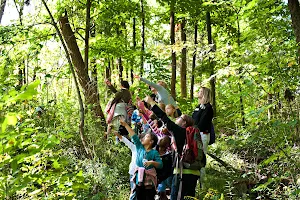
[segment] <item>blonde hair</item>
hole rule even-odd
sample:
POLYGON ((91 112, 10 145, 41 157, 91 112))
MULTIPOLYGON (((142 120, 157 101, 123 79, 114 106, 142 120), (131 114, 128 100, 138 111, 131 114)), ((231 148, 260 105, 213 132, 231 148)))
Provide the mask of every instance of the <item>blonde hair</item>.
POLYGON ((210 103, 211 99, 211 90, 210 89, 205 87, 201 87, 200 91, 202 88, 203 92, 203 95, 202 100, 201 100, 203 104, 205 104, 210 103))
POLYGON ((179 117, 177 111, 177 110, 173 104, 170 104, 166 105, 165 109, 168 105, 169 106, 173 109, 175 110, 173 116, 175 118, 179 117))
POLYGON ((162 86, 166 89, 168 88, 168 86, 164 81, 160 80, 156 83, 162 86))

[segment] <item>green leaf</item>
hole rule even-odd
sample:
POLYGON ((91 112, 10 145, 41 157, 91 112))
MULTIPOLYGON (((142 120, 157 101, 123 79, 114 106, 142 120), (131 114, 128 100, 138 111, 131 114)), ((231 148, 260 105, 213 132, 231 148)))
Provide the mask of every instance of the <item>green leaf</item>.
POLYGON ((7 127, 7 125, 12 125, 12 126, 16 125, 16 124, 18 120, 16 116, 16 113, 8 113, 5 118, 2 124, 2 133, 4 133, 7 127))
POLYGON ((57 161, 56 159, 52 164, 52 166, 56 169, 60 169, 60 165, 57 161))
POLYGON ((81 170, 75 175, 78 177, 82 177, 83 175, 83 171, 81 170))
POLYGON ((7 127, 8 120, 7 119, 6 117, 2 124, 2 133, 4 133, 7 127))
POLYGON ((39 93, 37 92, 36 87, 40 84, 40 80, 37 80, 33 82, 28 85, 25 91, 24 91, 15 97, 10 100, 12 101, 23 100, 27 100, 32 99, 33 96, 39 93))
POLYGON ((7 124, 9 125, 13 125, 14 126, 17 122, 18 121, 16 115, 17 114, 13 114, 11 113, 7 115, 7 124))

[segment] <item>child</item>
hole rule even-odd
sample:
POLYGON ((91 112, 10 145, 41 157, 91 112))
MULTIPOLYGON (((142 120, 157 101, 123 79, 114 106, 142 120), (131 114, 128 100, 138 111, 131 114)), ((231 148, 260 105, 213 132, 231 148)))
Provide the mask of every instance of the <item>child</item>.
POLYGON ((137 167, 135 171, 134 175, 132 179, 136 185, 135 186, 137 198, 139 200, 150 199, 154 199, 156 192, 155 187, 156 189, 157 181, 156 172, 155 168, 162 168, 163 164, 159 154, 156 150, 152 149, 156 146, 158 140, 155 134, 148 132, 141 141, 139 139, 132 128, 125 122, 124 118, 120 118, 120 123, 125 127, 133 141, 136 147, 137 154, 136 163, 137 167))
POLYGON ((165 111, 165 112, 169 118, 173 121, 176 121, 174 120, 178 117, 176 109, 174 105, 170 104, 168 104, 167 106, 166 104, 165 111))
POLYGON ((131 124, 134 125, 134 129, 136 133, 136 134, 140 135, 138 134, 142 133, 143 129, 143 122, 142 115, 139 111, 138 109, 135 109, 133 112, 131 119, 131 124))
MULTIPOLYGON (((151 109, 155 115, 163 121, 166 125, 168 130, 171 131, 176 142, 176 149, 173 153, 177 152, 180 156, 182 154, 186 139, 186 129, 193 126, 194 122, 193 118, 189 116, 184 114, 177 118, 175 122, 174 122, 167 117, 166 113, 163 112, 149 96, 145 97, 145 101, 153 107, 151 109)), ((182 170, 173 163, 174 170, 173 175, 171 194, 171 200, 179 199, 183 200, 184 196, 195 196, 195 190, 197 183, 198 178, 199 180, 200 174, 200 170, 196 169, 188 169, 183 166, 182 170)), ((206 161, 204 156, 203 164, 205 165, 204 160, 206 161)), ((177 161, 174 158, 173 161, 177 161)))
POLYGON ((137 153, 135 145, 126 138, 121 135, 116 131, 114 131, 114 134, 118 137, 120 141, 124 142, 127 147, 130 148, 132 156, 131 158, 131 162, 129 166, 130 181, 130 185, 131 191, 130 198, 128 199, 133 200, 137 199, 136 198, 136 194, 134 190, 133 192, 134 183, 131 180, 134 174, 134 172, 136 168, 136 161, 137 153))
POLYGON ((170 150, 169 152, 171 140, 169 136, 164 136, 159 142, 157 146, 157 149, 161 157, 163 164, 163 168, 158 170, 157 169, 158 179, 158 183, 159 183, 158 187, 159 199, 162 200, 166 200, 168 199, 166 195, 166 189, 167 185, 170 189, 172 185, 172 180, 173 176, 172 175, 173 171, 172 164, 172 154, 170 150))

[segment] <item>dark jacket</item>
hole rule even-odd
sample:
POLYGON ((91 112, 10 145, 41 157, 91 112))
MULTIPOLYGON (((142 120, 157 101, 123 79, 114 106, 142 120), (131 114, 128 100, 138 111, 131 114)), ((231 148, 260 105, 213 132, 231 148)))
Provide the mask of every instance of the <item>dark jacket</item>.
POLYGON ((185 142, 186 136, 186 129, 181 127, 168 118, 166 114, 156 105, 155 104, 152 108, 152 110, 158 118, 160 118, 166 125, 168 130, 171 131, 175 138, 176 143, 178 152, 181 155, 185 142))
MULTIPOLYGON (((172 153, 170 152, 165 153, 167 154, 161 155, 161 157, 163 164, 163 168, 161 169, 156 169, 157 172, 158 184, 165 180, 173 174, 172 165, 173 164, 172 153)), ((157 149, 158 151, 158 148, 157 149)))
POLYGON ((115 93, 115 96, 112 102, 111 103, 112 106, 114 103, 120 103, 122 102, 129 103, 129 102, 131 99, 131 94, 129 90, 127 89, 122 88, 120 91, 117 91, 114 87, 114 86, 110 85, 112 86, 108 86, 109 89, 114 93, 115 93))
POLYGON ((210 133, 211 131, 211 125, 213 117, 213 109, 210 103, 204 104, 205 108, 204 109, 200 108, 200 105, 197 106, 194 111, 192 115, 192 117, 195 121, 195 125, 197 125, 197 126, 201 132, 205 132, 210 133))

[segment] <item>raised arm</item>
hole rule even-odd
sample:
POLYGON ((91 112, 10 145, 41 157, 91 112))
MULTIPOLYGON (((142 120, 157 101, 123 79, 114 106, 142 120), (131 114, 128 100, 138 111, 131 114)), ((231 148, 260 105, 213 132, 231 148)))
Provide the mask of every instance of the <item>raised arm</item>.
POLYGON ((112 85, 108 85, 108 87, 113 93, 117 93, 117 89, 112 85))
POLYGON ((168 118, 165 112, 162 111, 156 104, 150 96, 147 96, 144 100, 152 106, 152 109, 151 109, 157 117, 161 119, 166 125, 168 130, 172 132, 175 138, 176 142, 178 146, 183 146, 186 138, 186 129, 178 125, 168 118))
POLYGON ((137 75, 135 75, 135 79, 136 78, 144 82, 150 86, 154 88, 158 91, 161 91, 163 88, 163 86, 159 85, 148 80, 144 78, 137 75))
POLYGON ((135 150, 135 145, 125 137, 124 137, 121 135, 116 131, 114 131, 114 133, 123 143, 124 141, 124 143, 127 147, 131 149, 131 151, 135 150))
POLYGON ((137 148, 141 148, 142 146, 141 142, 140 142, 139 138, 136 134, 134 130, 126 123, 124 118, 122 116, 120 119, 120 124, 125 127, 129 134, 128 134, 132 139, 134 143, 137 148))
POLYGON ((105 83, 112 92, 115 93, 117 92, 116 88, 114 87, 108 79, 105 79, 104 83, 105 81, 105 83))

